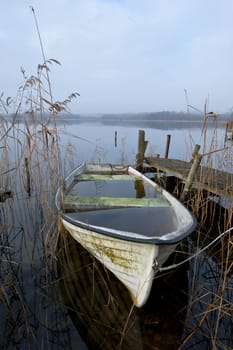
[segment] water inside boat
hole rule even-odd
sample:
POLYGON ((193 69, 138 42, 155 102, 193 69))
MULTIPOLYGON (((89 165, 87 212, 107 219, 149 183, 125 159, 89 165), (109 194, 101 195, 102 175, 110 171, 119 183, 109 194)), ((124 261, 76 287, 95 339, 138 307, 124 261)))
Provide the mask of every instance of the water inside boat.
POLYGON ((92 225, 136 233, 151 237, 154 236, 161 236, 169 232, 175 231, 178 226, 178 221, 171 207, 143 207, 137 208, 125 208, 98 210, 94 210, 71 213, 68 215, 73 219, 92 225))
POLYGON ((69 217, 89 225, 98 226, 118 230, 136 233, 151 237, 156 236, 161 236, 167 233, 175 231, 179 225, 175 214, 169 203, 165 200, 160 192, 146 181, 140 178, 134 176, 124 175, 104 175, 82 174, 76 177, 74 185, 68 193, 69 197, 80 198, 80 202, 87 197, 95 199, 98 198, 125 198, 127 204, 127 199, 135 198, 140 199, 158 199, 165 202, 165 206, 148 206, 134 207, 112 208, 111 206, 103 208, 99 207, 95 210, 91 208, 76 210, 69 212, 69 217))
POLYGON ((145 181, 136 178, 132 176, 123 175, 125 176, 114 175, 116 176, 109 176, 99 177, 99 179, 94 179, 91 177, 87 179, 80 178, 74 185, 72 189, 69 193, 69 195, 74 195, 89 197, 109 197, 122 198, 120 197, 129 198, 157 198, 162 197, 161 193, 145 181))

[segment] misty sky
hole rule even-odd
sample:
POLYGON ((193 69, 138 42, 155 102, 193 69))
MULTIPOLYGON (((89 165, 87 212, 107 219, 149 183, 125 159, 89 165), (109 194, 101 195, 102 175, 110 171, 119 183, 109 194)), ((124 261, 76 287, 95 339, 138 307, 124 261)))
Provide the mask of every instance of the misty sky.
POLYGON ((233 106, 233 0, 227 0, 30 0, 0 0, 0 61, 0 93, 4 91, 4 96, 15 96, 19 85, 22 81, 21 65, 28 75, 36 74, 37 64, 44 62, 32 12, 30 6, 34 7, 47 59, 53 58, 61 62, 61 66, 52 65, 51 77, 54 100, 63 100, 72 92, 78 91, 81 96, 70 107, 73 113, 90 113, 149 112, 165 110, 187 111, 185 88, 188 94, 188 103, 203 111, 206 98, 208 102, 208 110, 218 113, 231 111, 233 106))

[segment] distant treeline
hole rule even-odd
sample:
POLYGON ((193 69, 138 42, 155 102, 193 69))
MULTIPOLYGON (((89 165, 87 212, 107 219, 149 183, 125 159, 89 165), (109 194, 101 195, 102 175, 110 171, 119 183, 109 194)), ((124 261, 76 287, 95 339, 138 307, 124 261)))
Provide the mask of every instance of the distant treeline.
MULTIPOLYGON (((174 112, 176 111, 161 111, 159 112, 128 113, 124 113, 116 114, 118 113, 98 114, 89 114, 81 115, 83 114, 75 115, 70 114, 67 119, 84 120, 82 119, 95 121, 97 120, 101 120, 106 122, 111 121, 120 121, 124 122, 137 121, 175 121, 198 122, 202 122, 204 118, 204 115, 200 113, 174 112)), ((207 116, 209 121, 213 121, 217 119, 220 121, 224 121, 233 120, 233 114, 230 113, 218 114, 211 112, 209 112, 207 116)))
MULTIPOLYGON (((203 122, 204 118, 204 115, 200 113, 189 113, 185 112, 165 111, 158 112, 136 113, 126 113, 116 114, 112 113, 106 114, 83 114, 59 113, 56 118, 57 121, 64 122, 66 121, 71 123, 82 122, 92 122, 125 124, 133 123, 137 122, 144 123, 169 122, 173 123, 178 122, 194 124, 203 122)), ((220 122, 222 121, 224 124, 228 121, 233 121, 233 113, 216 114, 212 112, 208 112, 208 122, 216 121, 216 118, 220 122)), ((9 120, 13 118, 17 121, 21 121, 25 120, 29 121, 32 117, 29 112, 29 114, 7 115, 0 115, 0 120, 2 116, 2 119, 9 120)), ((33 118, 40 120, 40 115, 36 116, 33 113, 33 118)), ((49 115, 44 117, 46 118, 50 116, 49 115)))
MULTIPOLYGON (((72 115, 73 114, 65 115, 59 115, 57 121, 63 123, 67 124, 88 123, 96 123, 106 125, 112 125, 129 127, 133 125, 134 126, 141 128, 171 129, 180 129, 189 127, 192 128, 199 127, 203 124, 204 118, 203 114, 193 113, 178 112, 164 111, 159 112, 143 113, 128 113, 116 114, 112 113, 106 114, 100 114, 72 115)), ((233 119, 231 114, 224 114, 218 115, 214 113, 210 112, 208 115, 208 124, 213 124, 217 121, 218 127, 225 127, 227 122, 233 119)))
MULTIPOLYGON (((102 115, 102 119, 110 120, 114 119, 129 120, 134 120, 163 121, 167 120, 174 121, 203 121, 204 117, 204 115, 200 113, 177 112, 173 111, 159 111, 161 112, 141 113, 136 113, 110 114, 106 114, 102 115)), ((217 117, 219 120, 223 120, 225 121, 231 119, 233 119, 233 115, 229 113, 221 114, 217 114, 212 112, 208 112, 208 119, 213 120, 217 117)))

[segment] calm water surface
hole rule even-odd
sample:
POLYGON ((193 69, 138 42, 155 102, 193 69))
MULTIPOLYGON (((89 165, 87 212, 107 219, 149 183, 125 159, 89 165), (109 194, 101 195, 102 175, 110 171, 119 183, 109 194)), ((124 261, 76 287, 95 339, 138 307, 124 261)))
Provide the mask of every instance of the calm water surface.
MULTIPOLYGON (((92 124, 88 123, 72 124, 65 124, 59 123, 58 125, 62 148, 68 152, 69 150, 74 152, 75 162, 94 161, 101 161, 121 163, 135 164, 135 159, 137 151, 138 139, 138 133, 139 127, 132 125, 127 127, 115 125, 108 125, 97 123, 92 124), (114 135, 117 134, 117 141, 114 135)), ((166 129, 160 129, 159 125, 153 129, 149 128, 142 128, 145 132, 145 137, 148 141, 147 154, 155 155, 159 154, 162 158, 165 153, 167 135, 171 135, 171 140, 169 157, 184 160, 190 160, 195 144, 205 145, 208 151, 214 137, 214 144, 216 148, 220 148, 224 147, 224 141, 225 129, 219 129, 217 131, 211 126, 207 131, 205 139, 204 137, 201 125, 194 128, 179 128, 179 123, 176 129, 169 129, 169 122, 166 129)))
MULTIPOLYGON (((33 348, 48 349, 142 349, 212 349, 211 337, 218 336, 218 349, 232 349, 233 324, 232 320, 233 282, 231 276, 224 277, 218 259, 207 252, 194 261, 164 276, 156 276, 148 303, 141 309, 133 309, 126 289, 68 235, 61 236, 57 246, 57 259, 55 265, 49 266, 41 253, 45 251, 46 255, 52 254, 44 243, 45 231, 44 221, 48 216, 48 209, 39 206, 36 195, 30 198, 23 193, 15 193, 15 202, 0 204, 0 219, 2 224, 9 223, 12 229, 1 232, 0 241, 1 258, 0 299, 5 301, 0 307, 0 346, 4 349, 12 348, 23 349, 33 348), (216 300, 220 286, 225 284, 222 300, 216 300), (204 315, 208 304, 214 306, 208 310, 208 317, 204 315), (219 314, 218 305, 223 307, 224 313, 219 314), (13 213, 11 217, 5 217, 8 210, 13 213), (23 322, 27 313, 27 326, 23 322), (32 329, 28 337, 27 327, 32 329), (188 340, 182 345, 184 338, 188 340), (5 305, 11 305, 8 310, 5 305), (28 347, 30 341, 32 346, 28 347)), ((134 164, 137 151, 138 133, 139 127, 133 125, 129 126, 108 125, 99 123, 73 123, 63 122, 58 124, 61 152, 64 161, 66 173, 75 166, 85 161, 98 161, 134 164)), ((153 155, 160 154, 163 158, 168 133, 172 136, 169 157, 185 160, 190 160, 194 145, 198 144, 210 146, 215 135, 215 145, 218 149, 224 146, 224 129, 219 129, 217 134, 212 128, 208 129, 205 140, 201 132, 201 127, 191 128, 160 128, 158 124, 156 128, 144 128, 148 142, 147 154, 153 155)), ((221 155, 214 161, 224 167, 225 156, 221 155)), ((49 190, 45 195, 48 200, 48 208, 52 206, 53 200, 49 190)), ((185 247, 185 251, 194 252, 195 248, 190 244, 185 247)), ((46 182, 46 168, 45 164, 44 177, 46 182)), ((51 224, 51 238, 54 233, 51 224)), ((184 259, 181 253, 177 259, 184 259)))

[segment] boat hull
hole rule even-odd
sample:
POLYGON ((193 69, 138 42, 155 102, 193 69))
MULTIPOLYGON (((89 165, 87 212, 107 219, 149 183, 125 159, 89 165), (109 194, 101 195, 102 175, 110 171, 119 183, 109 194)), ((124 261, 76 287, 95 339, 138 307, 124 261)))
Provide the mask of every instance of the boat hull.
POLYGON ((132 299, 135 306, 140 307, 144 305, 148 298, 155 274, 158 272, 158 266, 163 265, 170 255, 175 249, 176 245, 161 245, 142 243, 127 241, 109 236, 100 234, 96 232, 79 227, 63 219, 63 224, 65 228, 72 236, 79 243, 97 259, 121 281, 129 291, 132 299))

